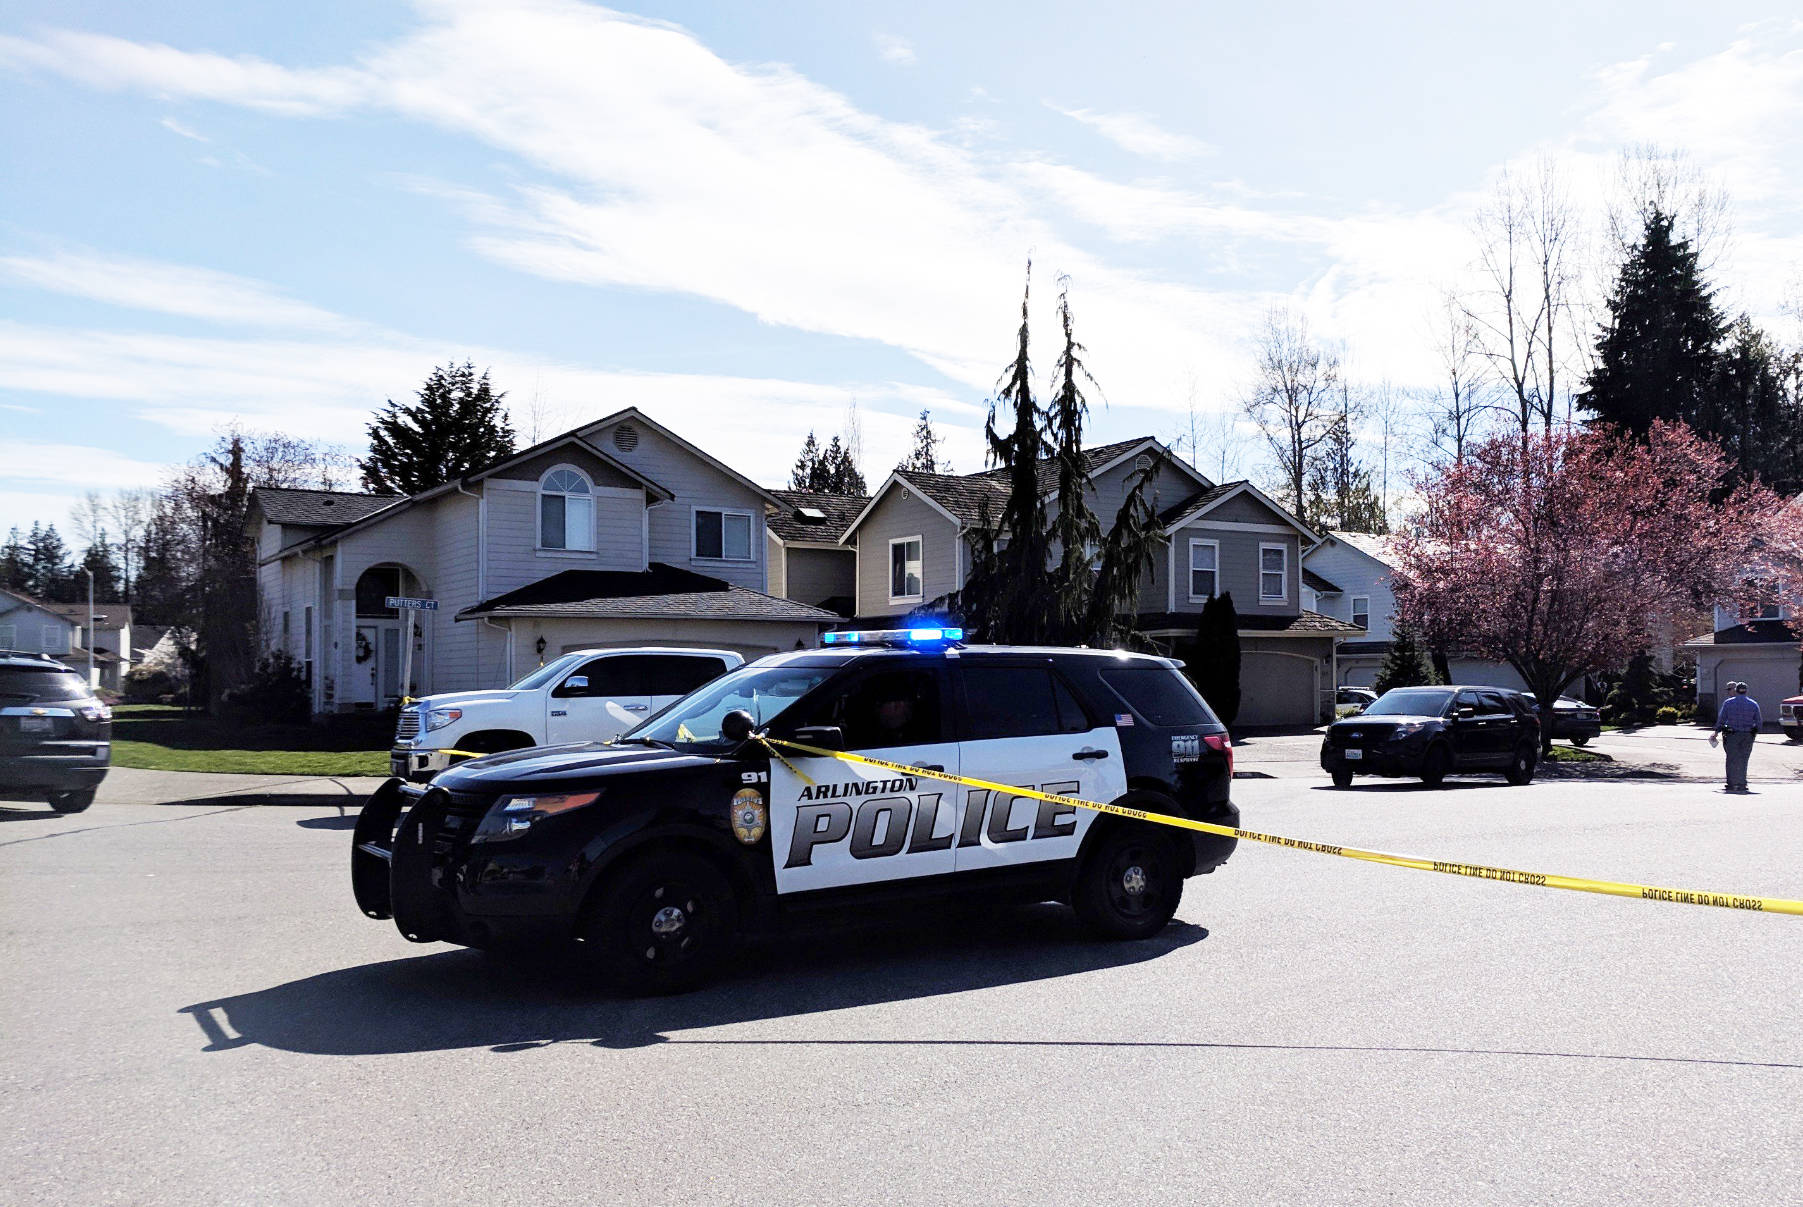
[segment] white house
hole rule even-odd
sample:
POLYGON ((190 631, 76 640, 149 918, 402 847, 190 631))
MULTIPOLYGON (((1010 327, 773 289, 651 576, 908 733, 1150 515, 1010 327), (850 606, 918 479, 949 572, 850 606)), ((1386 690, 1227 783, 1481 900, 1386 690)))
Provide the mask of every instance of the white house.
POLYGON ((751 657, 813 644, 820 631, 841 619, 831 611, 771 594, 766 515, 784 501, 632 407, 520 451, 443 486, 407 498, 318 491, 259 489, 252 510, 259 555, 259 595, 265 641, 294 655, 312 685, 315 712, 382 707, 406 695, 506 685, 548 658, 579 648, 649 644, 731 648, 751 657), (407 610, 387 606, 394 596, 436 600, 437 610, 407 610), (410 681, 403 684, 404 641, 413 641, 410 681))
POLYGON ((58 612, 58 606, 38 600, 22 592, 0 588, 0 649, 45 654, 61 659, 69 659, 78 655, 85 660, 86 651, 79 643, 78 627, 58 612))
POLYGON ((1699 717, 1712 718, 1719 703, 1733 692, 1726 686, 1731 682, 1748 682, 1750 695, 1760 704, 1764 723, 1769 728, 1776 727, 1780 701, 1803 692, 1803 647, 1791 625, 1793 612, 1786 606, 1776 604, 1750 610, 1717 604, 1713 613, 1713 631, 1684 641, 1682 648, 1696 656, 1696 691, 1699 717))

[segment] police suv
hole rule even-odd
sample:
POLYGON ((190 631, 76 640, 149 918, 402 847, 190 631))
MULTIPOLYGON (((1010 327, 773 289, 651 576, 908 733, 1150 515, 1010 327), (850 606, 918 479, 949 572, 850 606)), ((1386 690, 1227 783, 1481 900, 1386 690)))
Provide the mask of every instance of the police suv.
POLYGON ((582 956, 634 992, 676 991, 705 981, 741 939, 854 907, 960 895, 1018 901, 1067 900, 1094 931, 1124 939, 1151 937, 1173 917, 1187 877, 1220 867, 1237 841, 932 777, 931 772, 1237 826, 1229 735, 1172 660, 1114 651, 961 645, 956 628, 828 633, 825 648, 766 657, 709 683, 613 743, 583 743, 514 751, 461 763, 422 785, 392 778, 364 806, 353 838, 353 886, 365 915, 392 919, 406 938, 487 948, 575 940, 582 956), (831 751, 855 752, 895 768, 832 758, 831 751))

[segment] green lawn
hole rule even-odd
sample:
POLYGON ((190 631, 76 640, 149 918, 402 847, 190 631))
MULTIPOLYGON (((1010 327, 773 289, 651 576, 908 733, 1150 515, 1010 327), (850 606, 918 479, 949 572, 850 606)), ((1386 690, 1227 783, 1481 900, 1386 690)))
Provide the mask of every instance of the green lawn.
POLYGON ((296 775, 379 776, 388 774, 388 737, 393 722, 381 717, 357 717, 346 723, 323 725, 232 725, 170 707, 151 705, 121 705, 114 708, 112 761, 114 766, 158 770, 296 775))
POLYGON ((1547 761, 1562 763, 1594 763, 1615 761, 1606 755, 1572 746, 1555 744, 1545 756, 1547 761))

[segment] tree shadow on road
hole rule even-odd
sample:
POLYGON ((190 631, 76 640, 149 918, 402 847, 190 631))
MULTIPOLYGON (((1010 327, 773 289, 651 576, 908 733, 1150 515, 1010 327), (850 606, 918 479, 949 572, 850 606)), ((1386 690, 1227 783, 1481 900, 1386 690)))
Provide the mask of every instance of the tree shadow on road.
POLYGON ((620 999, 597 985, 566 956, 519 962, 461 949, 347 968, 253 992, 181 1007, 196 1020, 211 1052, 252 1045, 319 1055, 366 1055, 486 1047, 495 1052, 514 1052, 561 1042, 586 1042, 604 1048, 628 1048, 665 1042, 667 1033, 943 995, 1124 967, 1164 956, 1207 938, 1205 928, 1175 921, 1153 939, 1137 942, 1099 942, 1083 931, 1068 908, 1049 904, 1001 910, 974 923, 970 912, 948 912, 921 926, 870 925, 854 931, 782 939, 749 952, 737 974, 699 991, 665 998, 620 999))

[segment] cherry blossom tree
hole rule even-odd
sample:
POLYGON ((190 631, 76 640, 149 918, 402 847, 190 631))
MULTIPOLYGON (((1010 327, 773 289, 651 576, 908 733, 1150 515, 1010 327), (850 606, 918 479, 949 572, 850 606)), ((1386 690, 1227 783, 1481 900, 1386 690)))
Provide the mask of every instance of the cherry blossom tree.
MULTIPOLYGON (((1727 490, 1732 468, 1723 452, 1682 425, 1657 422, 1642 441, 1608 428, 1506 433, 1484 440, 1417 488, 1424 503, 1413 525, 1394 538, 1398 616, 1431 642, 1510 664, 1534 692, 1547 719, 1558 696, 1582 675, 1617 668, 1638 652, 1668 640, 1680 622, 1719 601, 1741 597, 1750 582, 1795 582, 1783 570, 1803 547, 1798 511, 1755 483, 1727 490)), ((1543 743, 1550 745, 1551 723, 1543 724, 1543 743)))

